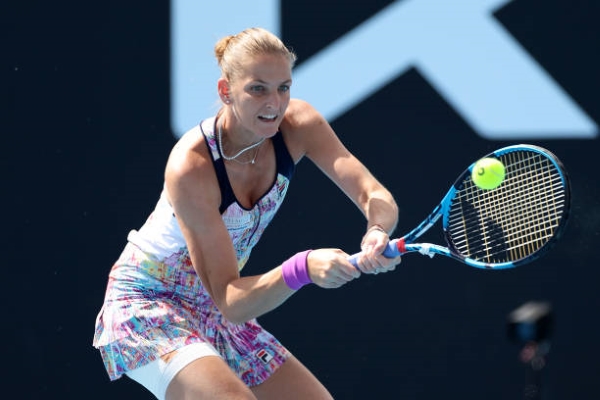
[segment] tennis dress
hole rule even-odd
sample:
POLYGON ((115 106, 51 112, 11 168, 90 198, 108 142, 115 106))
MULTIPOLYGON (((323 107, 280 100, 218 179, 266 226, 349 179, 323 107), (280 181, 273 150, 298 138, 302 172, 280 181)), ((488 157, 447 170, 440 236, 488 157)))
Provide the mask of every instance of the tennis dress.
MULTIPOLYGON (((129 233, 127 245, 110 271, 103 305, 97 317, 93 344, 100 352, 110 379, 115 380, 127 372, 156 360, 161 356, 191 343, 208 342, 213 346, 236 374, 249 386, 258 385, 270 376, 289 356, 288 350, 254 320, 241 324, 234 324, 224 318, 217 308, 194 270, 184 238, 163 190, 154 210, 142 227, 129 233)), ((239 270, 244 267, 253 248, 281 205, 294 170, 294 163, 279 131, 272 139, 276 154, 277 174, 271 189, 250 209, 243 208, 236 200, 226 174, 225 166, 215 139, 215 117, 204 121, 192 130, 199 135, 203 135, 212 157, 222 196, 220 211, 236 251, 239 270)))

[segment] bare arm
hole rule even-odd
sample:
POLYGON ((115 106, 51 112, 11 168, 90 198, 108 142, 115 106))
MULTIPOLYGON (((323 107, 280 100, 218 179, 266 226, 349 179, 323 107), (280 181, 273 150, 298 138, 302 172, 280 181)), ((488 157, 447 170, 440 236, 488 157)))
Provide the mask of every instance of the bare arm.
MULTIPOLYGON (((363 248, 370 258, 382 252, 389 238, 382 232, 375 229, 368 229, 375 226, 381 227, 389 234, 395 230, 398 217, 398 208, 392 195, 355 156, 351 154, 341 142, 327 121, 309 104, 295 99, 289 105, 290 116, 281 127, 294 133, 289 135, 295 159, 305 155, 315 163, 359 208, 367 220, 367 235, 363 240, 363 248)), ((373 268, 389 264, 382 257, 375 261, 367 263, 373 268)), ((367 261, 363 256, 358 262, 369 270, 369 266, 364 266, 367 261)), ((396 259, 393 264, 400 261, 396 259)))
MULTIPOLYGON (((188 144, 183 139, 181 145, 176 146, 169 160, 166 171, 166 189, 188 247, 193 266, 214 302, 225 317, 230 321, 241 323, 264 314, 280 305, 295 292, 286 285, 282 277, 281 265, 261 275, 240 277, 234 248, 225 225, 219 212, 220 192, 212 164, 204 143, 188 144)), ((311 252, 308 259, 311 279, 321 287, 338 287, 360 275, 355 271, 334 267, 345 262, 346 254, 338 250, 322 249, 311 252)))

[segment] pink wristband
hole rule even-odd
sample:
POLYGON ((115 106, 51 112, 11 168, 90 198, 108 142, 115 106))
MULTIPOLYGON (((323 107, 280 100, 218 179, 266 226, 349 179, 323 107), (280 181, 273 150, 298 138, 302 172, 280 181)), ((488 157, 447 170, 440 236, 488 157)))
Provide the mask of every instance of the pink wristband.
POLYGON ((312 282, 309 275, 307 265, 307 256, 313 250, 305 250, 307 251, 300 252, 291 257, 282 264, 282 275, 283 279, 289 288, 296 290, 300 289, 303 286, 312 282))

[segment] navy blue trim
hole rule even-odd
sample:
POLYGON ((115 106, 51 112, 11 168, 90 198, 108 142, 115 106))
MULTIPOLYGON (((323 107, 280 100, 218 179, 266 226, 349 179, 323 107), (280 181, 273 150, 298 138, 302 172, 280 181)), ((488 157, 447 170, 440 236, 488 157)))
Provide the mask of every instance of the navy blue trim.
POLYGON ((277 166, 277 173, 281 174, 290 180, 292 177, 295 170, 295 164, 288 150, 282 135, 281 131, 278 131, 272 139, 275 151, 276 160, 277 166))
MULTIPOLYGON (((213 158, 213 154, 208 141, 207 136, 202 127, 202 122, 200 128, 203 135, 214 166, 221 193, 221 203, 219 207, 220 214, 223 214, 228 207, 233 203, 237 201, 226 172, 224 161, 222 157, 216 160, 213 158)), ((295 164, 288 150, 280 130, 272 138, 275 153, 277 174, 281 174, 291 181, 295 169, 295 164)))
POLYGON ((221 196, 221 203, 219 209, 221 214, 226 210, 229 205, 236 201, 236 199, 229 181, 225 168, 224 162, 222 157, 216 160, 214 159, 212 151, 207 136, 202 127, 202 123, 200 123, 200 128, 205 140, 206 145, 214 166, 218 183, 220 188, 221 196))

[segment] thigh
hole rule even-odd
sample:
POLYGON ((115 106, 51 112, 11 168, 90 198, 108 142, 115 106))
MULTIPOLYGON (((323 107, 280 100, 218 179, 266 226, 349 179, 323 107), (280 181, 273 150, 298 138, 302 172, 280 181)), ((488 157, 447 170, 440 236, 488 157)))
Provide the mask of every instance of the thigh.
POLYGON ((215 400, 252 400, 256 399, 248 387, 237 377, 224 360, 216 356, 207 356, 195 360, 182 369, 173 379, 166 390, 166 400, 196 399, 215 400))
POLYGON ((330 400, 334 399, 320 381, 294 356, 290 356, 266 381, 252 388, 252 391, 259 400, 278 400, 282 399, 291 400, 330 400))

